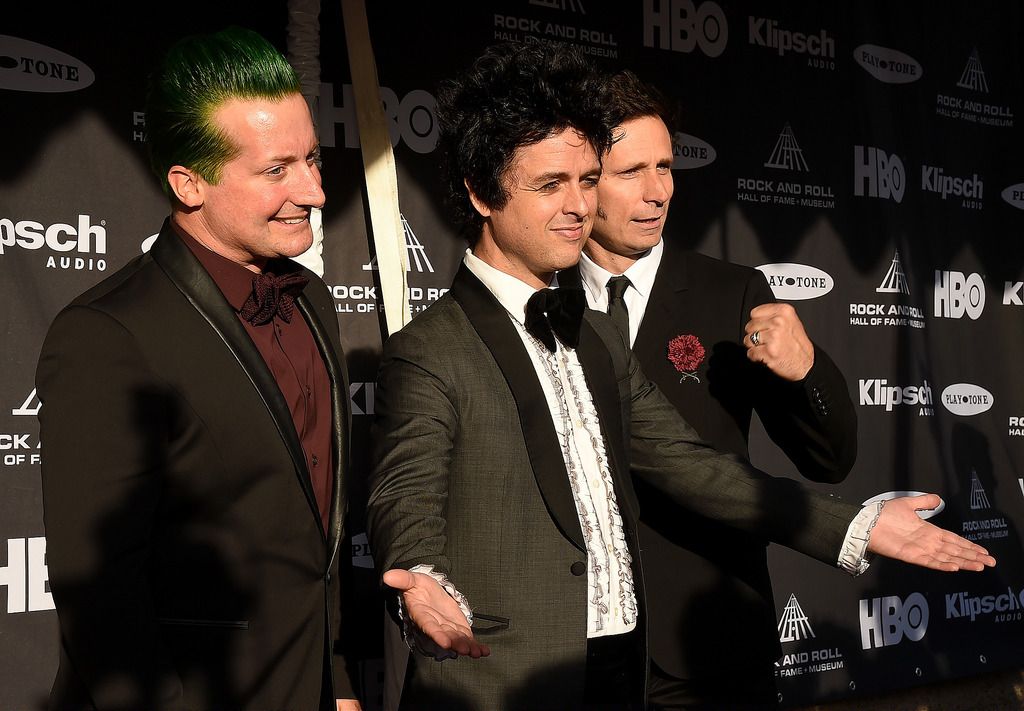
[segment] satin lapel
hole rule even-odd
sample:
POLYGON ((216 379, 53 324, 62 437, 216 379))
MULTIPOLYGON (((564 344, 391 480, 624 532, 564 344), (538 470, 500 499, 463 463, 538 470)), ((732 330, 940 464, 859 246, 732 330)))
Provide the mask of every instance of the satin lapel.
MULTIPOLYGON (((318 316, 305 292, 298 297, 296 302, 309 327, 326 367, 331 383, 332 421, 334 468, 329 524, 327 535, 329 555, 328 564, 329 570, 338 551, 344 526, 345 477, 344 473, 349 461, 349 426, 350 422, 349 399, 349 389, 346 369, 343 365, 329 332, 318 316)), ((311 284, 305 289, 320 288, 311 284)))
POLYGON ((234 311, 227 302, 219 288, 195 257, 166 223, 151 251, 154 261, 210 325, 230 350, 262 398, 295 465, 295 472, 313 514, 320 517, 300 442, 288 407, 271 372, 234 311))
POLYGON ((493 357, 502 373, 515 400, 534 475, 551 516, 565 536, 582 551, 586 549, 567 473, 548 405, 533 365, 519 335, 505 310, 487 289, 463 264, 454 278, 451 292, 493 357))
POLYGON ((626 435, 622 414, 622 405, 612 358, 607 346, 588 322, 584 320, 582 325, 579 346, 576 351, 585 375, 599 419, 620 506, 626 501, 631 508, 632 520, 636 519, 638 512, 633 496, 626 447, 626 435))

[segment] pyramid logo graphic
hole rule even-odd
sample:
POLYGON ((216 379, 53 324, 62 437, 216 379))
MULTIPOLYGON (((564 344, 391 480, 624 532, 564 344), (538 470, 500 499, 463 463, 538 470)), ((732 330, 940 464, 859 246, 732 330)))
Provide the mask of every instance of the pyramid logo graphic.
MULTIPOLYGON (((419 241, 405 217, 401 214, 401 220, 403 228, 407 250, 407 273, 415 267, 415 271, 433 273, 434 270, 423 245, 419 241)), ((378 270, 376 257, 372 257, 369 263, 362 265, 364 271, 378 270)))
POLYGON ((809 170, 808 166, 803 156, 802 151, 795 138, 790 125, 786 123, 767 162, 763 163, 765 167, 792 170, 797 170, 805 172, 809 170))
POLYGON ((582 14, 586 13, 582 0, 529 0, 529 4, 539 6, 555 9, 568 10, 582 14))
POLYGON ((986 493, 980 481, 977 476, 976 472, 972 467, 971 477, 970 500, 970 509, 975 510, 986 509, 990 508, 990 503, 986 493))
POLYGON ((794 594, 791 595, 784 609, 778 625, 780 642, 790 642, 816 637, 807 618, 803 612, 794 594))
POLYGON ((903 271, 898 252, 898 250, 896 250, 891 264, 887 272, 880 285, 876 288, 876 292, 881 293, 901 293, 909 295, 910 291, 903 271))
POLYGON ((963 88, 985 93, 989 91, 984 71, 981 65, 976 48, 971 52, 957 86, 963 88))
POLYGON ((37 396, 36 389, 33 389, 20 407, 12 408, 12 415, 19 416, 36 416, 41 408, 41 402, 37 396))

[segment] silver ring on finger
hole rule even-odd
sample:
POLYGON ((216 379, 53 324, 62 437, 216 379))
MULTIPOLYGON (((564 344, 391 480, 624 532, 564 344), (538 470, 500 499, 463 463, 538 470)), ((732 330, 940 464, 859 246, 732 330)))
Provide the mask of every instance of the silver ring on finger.
POLYGON ((757 347, 760 343, 759 331, 755 330, 750 337, 751 342, 753 346, 757 347))

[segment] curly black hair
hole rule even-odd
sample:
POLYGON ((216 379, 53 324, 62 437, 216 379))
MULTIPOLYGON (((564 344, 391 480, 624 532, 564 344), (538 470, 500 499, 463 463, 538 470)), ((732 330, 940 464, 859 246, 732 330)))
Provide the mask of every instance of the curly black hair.
POLYGON ((443 83, 439 90, 437 115, 439 127, 442 171, 446 185, 448 205, 460 234, 472 245, 480 235, 483 219, 470 202, 467 184, 483 203, 494 209, 502 209, 509 198, 506 174, 519 148, 537 143, 568 128, 577 130, 601 156, 611 146, 611 129, 615 126, 600 100, 605 76, 586 55, 575 46, 548 42, 531 44, 508 42, 490 46, 464 73, 443 83))

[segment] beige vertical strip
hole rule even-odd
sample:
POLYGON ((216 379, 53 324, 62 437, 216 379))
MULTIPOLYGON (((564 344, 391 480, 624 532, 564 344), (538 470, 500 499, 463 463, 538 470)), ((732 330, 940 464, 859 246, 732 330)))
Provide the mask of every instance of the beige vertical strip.
POLYGON ((384 307, 386 334, 390 335, 404 326, 410 320, 407 281, 407 260, 404 230, 401 221, 396 170, 389 133, 383 110, 374 55, 370 39, 364 0, 342 0, 343 20, 354 94, 373 238, 384 307))

